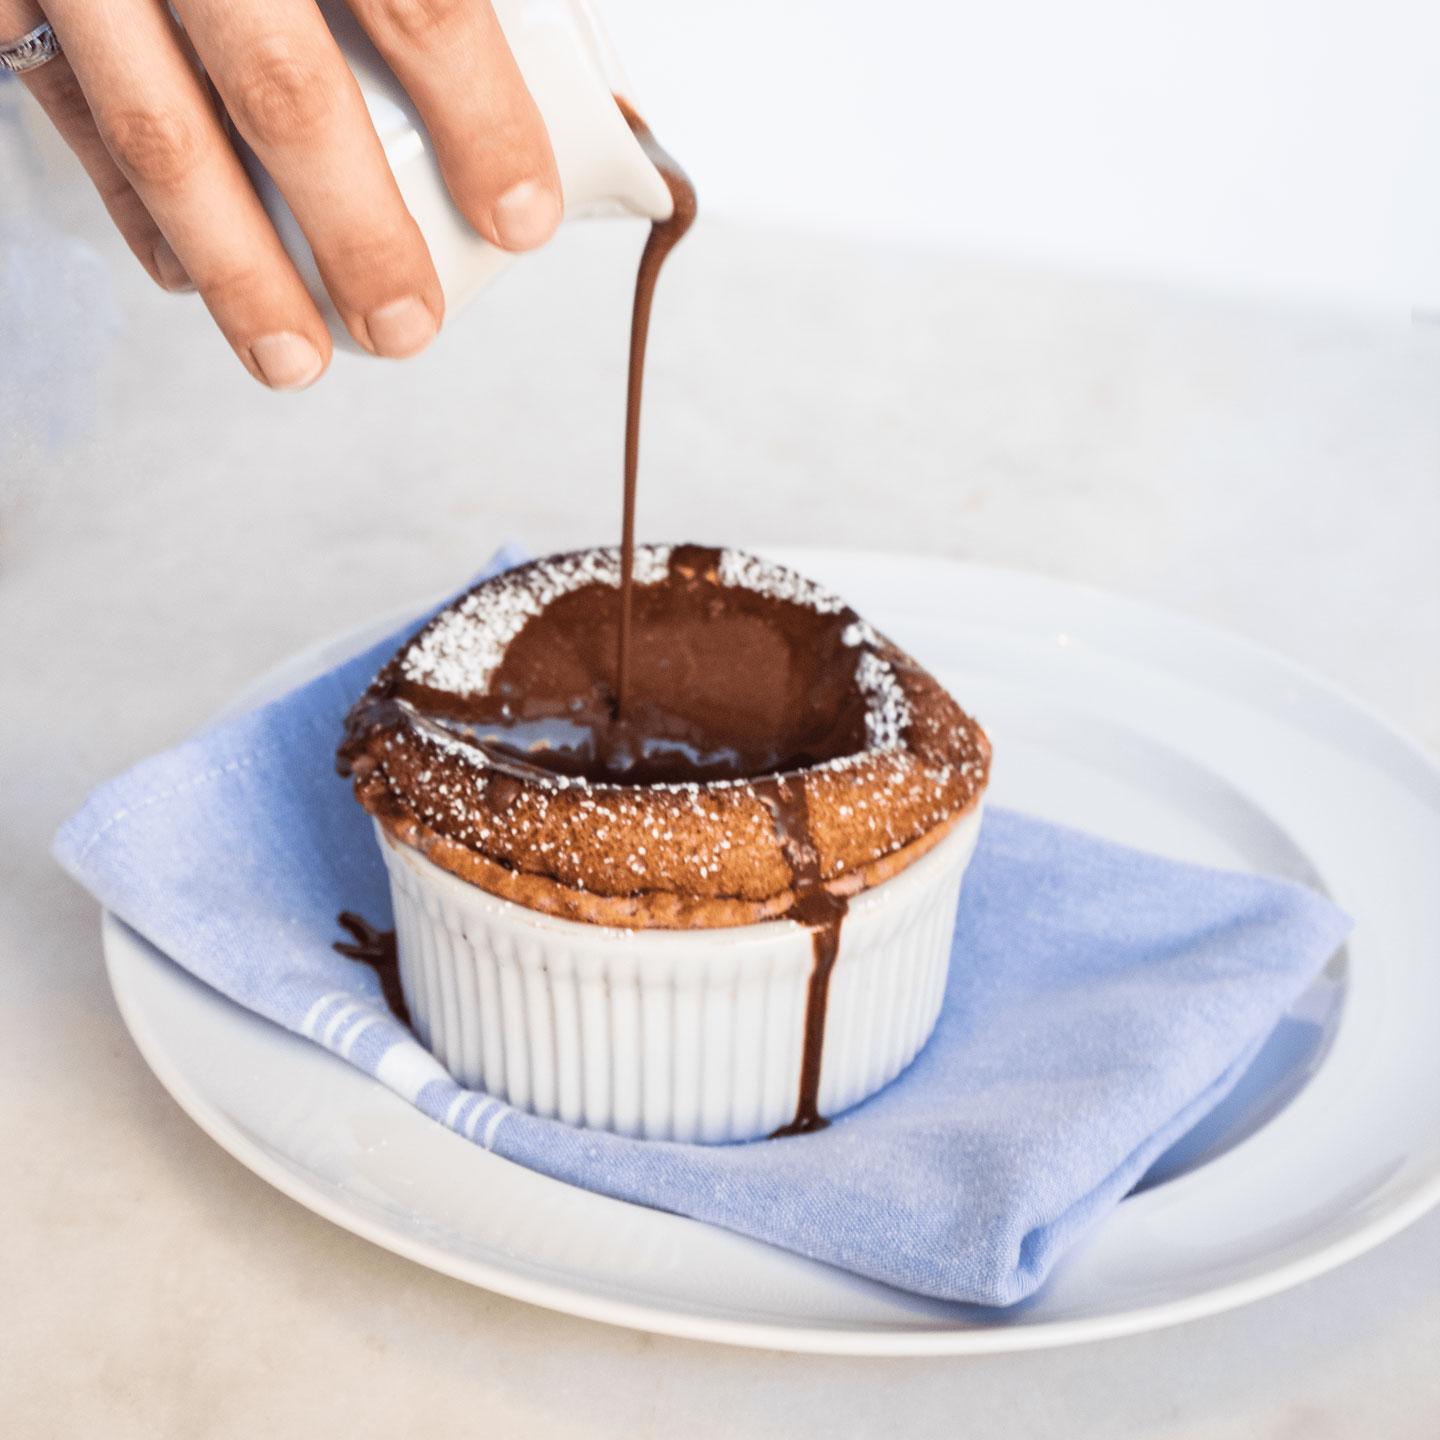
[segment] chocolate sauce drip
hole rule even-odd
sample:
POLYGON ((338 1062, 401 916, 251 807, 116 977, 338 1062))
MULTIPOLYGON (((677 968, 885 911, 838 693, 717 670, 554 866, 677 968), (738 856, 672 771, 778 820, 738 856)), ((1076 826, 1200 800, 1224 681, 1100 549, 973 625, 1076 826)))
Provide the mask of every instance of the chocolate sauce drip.
POLYGON ((670 219, 654 222, 640 261, 634 297, 630 343, 625 436, 621 574, 621 597, 615 687, 615 712, 618 719, 625 716, 630 694, 631 623, 633 585, 634 529, 640 417, 645 355, 653 296, 659 272, 667 255, 692 224, 696 214, 696 195, 692 183, 674 159, 658 143, 645 122, 621 97, 614 97, 630 129, 670 190, 674 208, 670 219))
POLYGON ((822 880, 818 848, 811 832, 803 777, 773 776, 754 782, 754 792, 773 814, 777 837, 791 867, 794 899, 785 916, 810 929, 814 959, 808 987, 797 1111, 792 1121, 774 1132, 772 1139, 825 1129, 830 1122, 818 1112, 818 1099, 830 979, 838 954, 841 929, 849 901, 826 890, 822 880))
POLYGON ((355 912, 343 911, 337 917, 337 923, 353 937, 353 942, 335 941, 332 948, 343 956, 370 966, 378 976, 386 1004, 401 1022, 409 1028, 411 1020, 399 978, 397 942, 395 930, 379 930, 355 912))

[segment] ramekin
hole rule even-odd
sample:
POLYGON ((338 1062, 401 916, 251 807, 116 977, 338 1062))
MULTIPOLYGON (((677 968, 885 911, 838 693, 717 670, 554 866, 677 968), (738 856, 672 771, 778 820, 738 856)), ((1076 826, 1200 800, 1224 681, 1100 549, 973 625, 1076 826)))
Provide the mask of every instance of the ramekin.
MULTIPOLYGON (((402 987, 417 1034, 457 1081, 542 1117, 641 1138, 717 1143, 765 1137, 792 1120, 797 1107, 808 985, 814 961, 811 933, 790 919, 700 930, 627 930, 563 920, 500 899, 433 864, 376 825, 391 884, 402 987)), ((934 1028, 943 1001, 960 885, 979 833, 979 801, 941 842, 898 874, 851 899, 830 981, 818 1098, 818 1111, 829 1118, 853 1106, 889 1083, 915 1058, 934 1028)))

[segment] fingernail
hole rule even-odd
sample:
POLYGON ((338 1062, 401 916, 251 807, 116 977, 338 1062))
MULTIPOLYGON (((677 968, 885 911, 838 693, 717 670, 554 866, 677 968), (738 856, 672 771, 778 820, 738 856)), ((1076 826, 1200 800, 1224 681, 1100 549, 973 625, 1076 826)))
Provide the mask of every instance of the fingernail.
POLYGON ((532 181, 523 181, 504 193, 495 204, 492 213, 492 222, 501 246, 511 250, 527 250, 539 246, 551 237, 563 217, 561 202, 552 190, 532 181))
POLYGON ((366 320, 366 328, 373 348, 377 354, 390 358, 402 358, 414 354, 429 344, 437 334, 437 325, 431 312, 417 297, 406 297, 383 306, 370 313, 366 320))
POLYGON ((152 260, 164 289, 173 292, 193 291, 195 286, 188 273, 167 240, 161 238, 154 246, 152 252, 152 260))
POLYGON ((288 331, 261 337, 251 343, 250 353, 266 384, 275 390, 300 390, 317 379, 323 368, 322 357, 313 344, 303 336, 288 331))

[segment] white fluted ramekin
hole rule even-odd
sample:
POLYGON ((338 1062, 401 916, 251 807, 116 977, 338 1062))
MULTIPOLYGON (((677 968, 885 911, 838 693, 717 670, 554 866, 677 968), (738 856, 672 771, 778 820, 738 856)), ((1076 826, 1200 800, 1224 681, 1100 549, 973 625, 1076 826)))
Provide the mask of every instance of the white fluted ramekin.
MULTIPOLYGON (((626 930, 563 920, 502 900, 432 864, 413 848, 392 839, 376 826, 392 887, 402 987, 417 1035, 458 1081, 538 1115, 631 1136, 712 1143, 764 1137, 795 1118, 809 981, 814 961, 811 933, 791 920, 699 930, 626 930)), ((818 1101, 821 1115, 836 1115, 881 1089, 913 1060, 933 1030, 943 999, 961 879, 973 851, 981 817, 978 804, 941 843, 890 879, 851 899, 830 984, 818 1101)))

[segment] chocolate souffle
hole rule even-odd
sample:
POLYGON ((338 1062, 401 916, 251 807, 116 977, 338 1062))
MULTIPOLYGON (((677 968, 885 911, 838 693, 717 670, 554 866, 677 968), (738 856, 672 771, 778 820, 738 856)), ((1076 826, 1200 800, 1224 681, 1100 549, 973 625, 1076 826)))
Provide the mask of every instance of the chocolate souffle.
POLYGON ((726 928, 787 916, 805 923, 823 919, 824 897, 851 897, 897 874, 941 841, 979 803, 988 779, 990 745, 984 732, 927 672, 834 596, 789 570, 736 550, 679 545, 637 548, 629 693, 618 717, 615 674, 620 588, 620 551, 595 549, 541 559, 487 580, 449 605, 400 649, 350 711, 337 763, 388 836, 491 895, 567 920, 634 929, 726 928))

